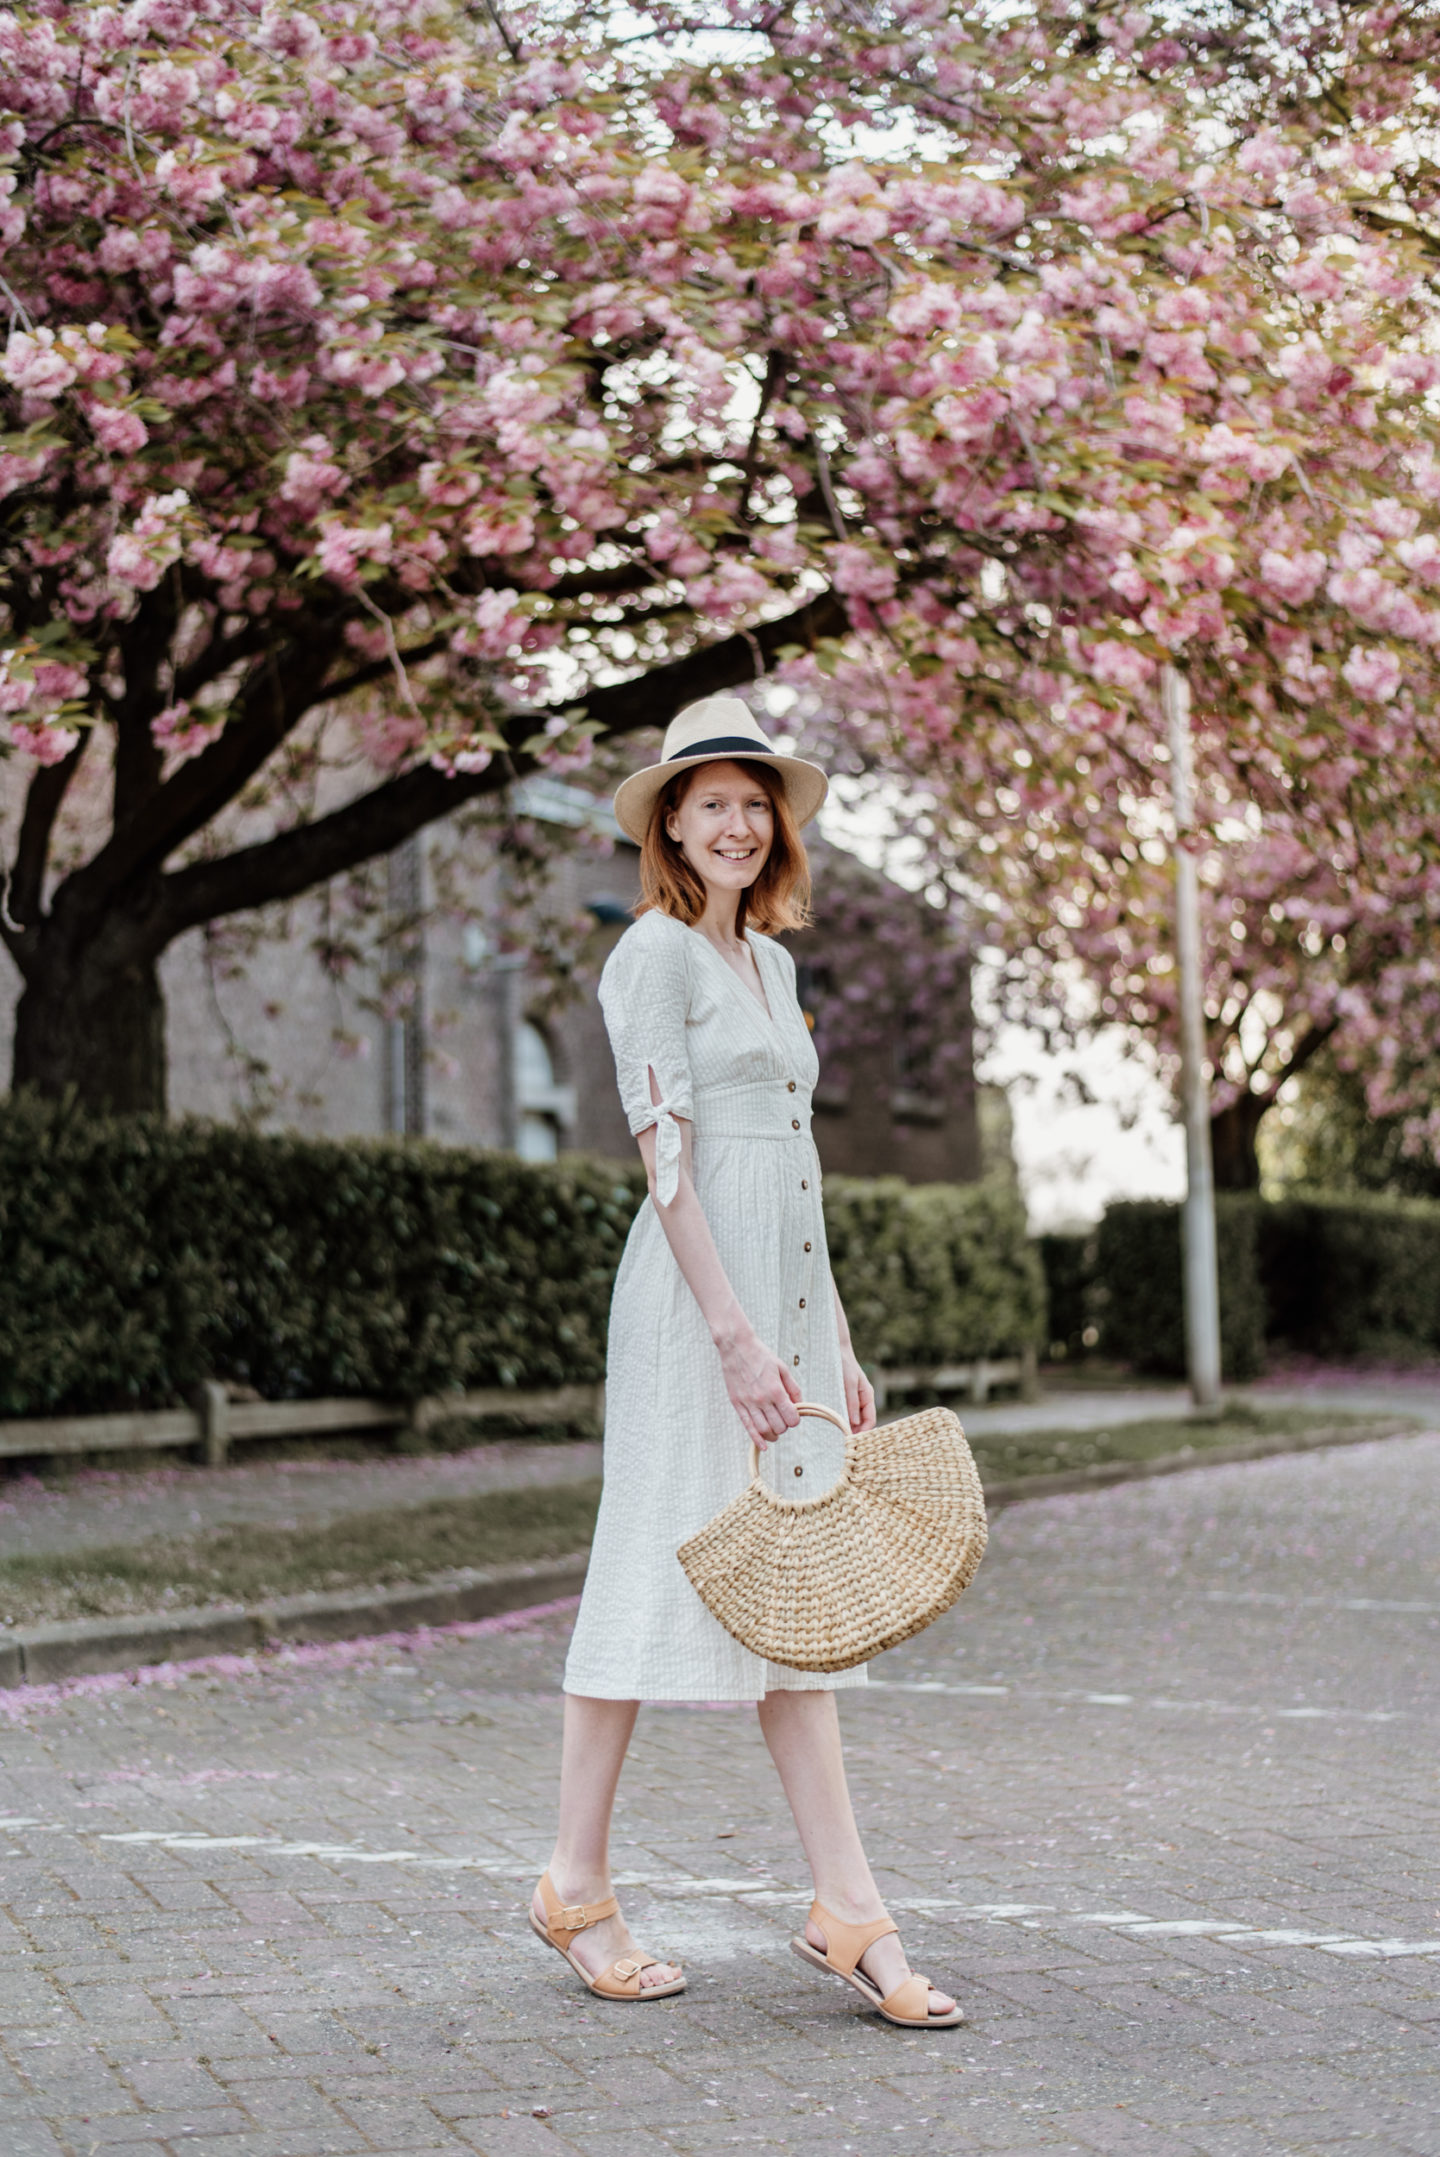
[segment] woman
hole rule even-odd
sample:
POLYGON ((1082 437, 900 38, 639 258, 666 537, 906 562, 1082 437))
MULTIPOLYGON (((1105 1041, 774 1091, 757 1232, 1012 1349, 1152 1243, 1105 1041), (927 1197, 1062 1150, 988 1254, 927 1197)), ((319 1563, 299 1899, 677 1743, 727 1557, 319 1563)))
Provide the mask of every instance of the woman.
POLYGON ((769 1665, 735 1641, 706 1610, 675 1557, 678 1546, 746 1486, 752 1440, 782 1488, 803 1473, 818 1495, 839 1473, 844 1442, 832 1424, 796 1416, 801 1398, 846 1408, 852 1430, 874 1426, 874 1394, 855 1358, 828 1264, 809 1104, 819 1065, 796 996, 794 962, 768 933, 804 923, 810 875, 798 828, 818 811, 827 787, 819 767, 776 754, 741 700, 717 695, 683 710, 667 730, 660 763, 630 776, 616 793, 615 816, 641 847, 642 911, 607 962, 600 991, 624 1105, 648 1174, 651 1201, 635 1220, 615 1285, 610 1324, 603 1495, 587 1582, 567 1663, 559 1835, 531 1905, 531 1924, 600 1997, 650 2002, 685 1989, 681 1970, 635 1948, 610 1890, 608 1836, 616 1788, 640 1700, 753 1700, 801 1836, 817 1897, 796 1952, 845 1979, 889 2020, 910 2028, 951 2027, 963 2019, 953 2001, 911 1973, 864 1856, 847 1791, 834 1689, 866 1682, 863 1668, 830 1677, 769 1665))

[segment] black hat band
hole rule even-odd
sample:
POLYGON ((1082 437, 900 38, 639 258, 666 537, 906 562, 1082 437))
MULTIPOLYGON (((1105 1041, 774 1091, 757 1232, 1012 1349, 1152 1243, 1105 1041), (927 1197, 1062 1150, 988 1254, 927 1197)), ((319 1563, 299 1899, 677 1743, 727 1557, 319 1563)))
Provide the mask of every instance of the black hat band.
POLYGON ((744 737, 719 737, 694 745, 678 752, 666 761, 675 762, 701 756, 715 756, 723 754, 739 754, 753 757, 778 754, 766 744, 744 737))

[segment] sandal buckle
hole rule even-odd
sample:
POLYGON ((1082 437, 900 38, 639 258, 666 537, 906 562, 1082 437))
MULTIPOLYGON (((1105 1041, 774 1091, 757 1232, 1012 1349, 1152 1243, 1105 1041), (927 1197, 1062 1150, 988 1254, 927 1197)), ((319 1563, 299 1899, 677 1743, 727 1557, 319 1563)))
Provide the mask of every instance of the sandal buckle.
POLYGON ((573 1932, 588 1929, 589 1922, 586 1905, 582 1904, 563 1905, 553 1921, 557 1929, 573 1932))

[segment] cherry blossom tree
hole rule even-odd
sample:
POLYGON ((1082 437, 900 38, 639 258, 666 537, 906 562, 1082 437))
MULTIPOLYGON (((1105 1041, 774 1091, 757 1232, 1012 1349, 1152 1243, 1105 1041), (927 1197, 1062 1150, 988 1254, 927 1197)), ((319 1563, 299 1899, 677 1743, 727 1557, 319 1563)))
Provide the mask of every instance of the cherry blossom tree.
POLYGON ((1005 20, 965 0, 650 9, 641 17, 428 0, 42 0, 0 16, 0 295, 11 310, 3 382, 0 696, 18 796, 1 933, 22 976, 15 1079, 129 1109, 163 1102, 162 952, 186 930, 304 892, 539 764, 573 770, 596 738, 661 724, 690 697, 776 669, 828 679, 901 769, 939 775, 1002 865, 1076 857, 1067 819, 1090 802, 1111 852, 1163 832, 1166 777, 1152 706, 1158 665, 1178 657, 1194 682, 1214 828, 1258 799, 1367 840, 1370 787, 1405 783, 1429 743, 1440 573, 1425 159, 1404 132, 1421 58, 1382 10, 1365 10, 1353 117, 1330 128, 1305 121, 1285 22, 1163 35, 1139 8, 1041 9, 1005 20), (340 709, 384 741, 368 782, 302 815, 280 779, 311 756, 317 715, 340 709))

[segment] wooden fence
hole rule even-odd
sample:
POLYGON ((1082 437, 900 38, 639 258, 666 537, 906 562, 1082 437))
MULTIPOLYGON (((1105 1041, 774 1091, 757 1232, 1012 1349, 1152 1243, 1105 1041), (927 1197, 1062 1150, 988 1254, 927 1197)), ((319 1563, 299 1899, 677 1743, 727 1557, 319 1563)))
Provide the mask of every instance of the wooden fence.
MULTIPOLYGON (((210 1467, 223 1467, 236 1443, 258 1440, 317 1439, 408 1434, 420 1440, 438 1422, 452 1419, 538 1426, 562 1424, 603 1427, 604 1383, 562 1385, 554 1388, 491 1388, 398 1404, 360 1397, 275 1402, 231 1399, 223 1385, 207 1382, 192 1408, 0 1421, 0 1459, 51 1458, 190 1449, 210 1467)), ((934 1367, 879 1370, 872 1372, 879 1413, 895 1408, 902 1396, 918 1393, 958 1396, 982 1403, 995 1385, 1016 1386, 1027 1399, 1035 1391, 1035 1358, 1032 1350, 1019 1357, 977 1360, 934 1367)))

